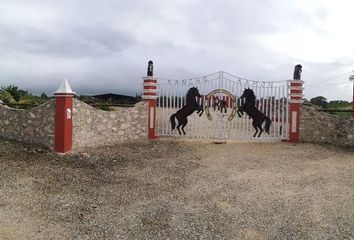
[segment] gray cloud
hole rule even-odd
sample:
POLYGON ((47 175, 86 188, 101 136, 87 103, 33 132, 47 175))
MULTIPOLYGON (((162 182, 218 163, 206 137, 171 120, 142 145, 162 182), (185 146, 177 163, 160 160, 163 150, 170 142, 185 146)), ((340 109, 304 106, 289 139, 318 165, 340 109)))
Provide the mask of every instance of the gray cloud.
MULTIPOLYGON (((300 55, 295 56, 265 40, 278 34, 285 35, 304 31, 313 32, 321 36, 332 36, 325 24, 331 16, 331 10, 322 5, 315 6, 313 11, 306 11, 294 1, 260 0, 243 1, 224 0, 220 1, 196 0, 164 1, 160 0, 144 1, 140 0, 122 1, 109 0, 101 2, 91 0, 35 1, 8 0, 0 2, 0 8, 5 10, 0 17, 0 85, 14 84, 37 93, 43 92, 52 93, 64 77, 68 78, 77 93, 90 93, 113 92, 133 95, 141 91, 141 78, 146 72, 146 62, 151 59, 155 61, 155 71, 158 76, 173 79, 188 78, 222 70, 250 79, 261 80, 282 80, 291 78, 294 64, 301 63, 304 67, 303 77, 309 83, 329 78, 350 70, 353 59, 352 54, 334 58, 330 61, 315 62, 300 55)), ((341 87, 332 86, 326 89, 322 85, 322 90, 318 88, 310 88, 305 91, 307 99, 326 92, 329 98, 350 99, 350 92, 344 94, 341 87)), ((305 46, 287 44, 292 48, 301 50, 305 46)), ((333 81, 344 82, 343 78, 333 81)))
POLYGON ((0 33, 2 37, 0 40, 1 47, 3 51, 10 50, 17 51, 24 54, 45 55, 52 57, 80 58, 85 57, 96 57, 109 55, 121 51, 135 42, 134 38, 125 33, 110 29, 104 26, 94 26, 90 27, 84 26, 66 26, 63 30, 51 31, 30 26, 22 26, 15 28, 0 25, 0 33))

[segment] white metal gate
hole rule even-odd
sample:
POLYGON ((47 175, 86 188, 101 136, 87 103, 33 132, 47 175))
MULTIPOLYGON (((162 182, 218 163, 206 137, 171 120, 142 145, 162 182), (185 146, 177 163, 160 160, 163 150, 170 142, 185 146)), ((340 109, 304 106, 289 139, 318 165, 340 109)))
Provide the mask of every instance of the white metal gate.
POLYGON ((156 116, 156 120, 157 134, 161 136, 169 136, 197 138, 233 139, 240 140, 252 139, 263 140, 282 140, 288 138, 288 111, 289 81, 267 82, 254 81, 240 78, 221 71, 216 73, 197 78, 182 80, 169 80, 159 79, 158 84, 158 92, 156 116), (237 114, 233 116, 234 110, 238 108, 241 104, 241 96, 245 88, 249 88, 253 90, 257 98, 256 107, 273 121, 270 130, 270 134, 263 132, 260 138, 253 138, 255 130, 252 126, 252 121, 245 113, 240 119, 237 114), (194 113, 188 117, 188 123, 185 128, 186 136, 180 136, 177 130, 171 131, 170 116, 185 105, 185 95, 190 87, 197 87, 202 97, 198 101, 206 107, 210 114, 203 113, 201 117, 194 113), (219 104, 222 99, 225 108, 219 104), (205 101, 208 95, 210 101, 205 101))

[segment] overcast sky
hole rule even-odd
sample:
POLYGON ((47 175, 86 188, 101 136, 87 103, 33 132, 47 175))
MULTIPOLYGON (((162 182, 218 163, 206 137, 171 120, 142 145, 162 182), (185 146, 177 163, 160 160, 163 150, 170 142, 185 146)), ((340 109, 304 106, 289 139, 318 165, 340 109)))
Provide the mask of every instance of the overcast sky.
POLYGON ((154 60, 154 72, 157 77, 177 79, 196 77, 221 70, 245 78, 262 81, 292 79, 294 65, 300 63, 303 67, 302 79, 306 82, 305 98, 310 98, 321 95, 331 100, 338 99, 352 101, 352 84, 348 79, 350 70, 354 70, 354 33, 352 25, 354 18, 354 0, 213 0, 94 0, 0 0, 0 86, 13 84, 36 93, 46 92, 51 95, 66 76, 74 91, 80 94, 96 94, 108 92, 131 95, 141 92, 142 77, 146 74, 147 61, 154 60))

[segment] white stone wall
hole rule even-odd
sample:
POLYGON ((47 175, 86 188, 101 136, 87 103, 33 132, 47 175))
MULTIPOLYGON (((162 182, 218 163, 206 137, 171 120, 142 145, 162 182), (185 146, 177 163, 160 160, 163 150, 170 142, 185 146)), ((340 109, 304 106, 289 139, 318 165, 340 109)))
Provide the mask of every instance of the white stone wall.
POLYGON ((354 120, 336 116, 321 112, 315 109, 308 106, 303 106, 300 119, 300 138, 302 142, 327 143, 341 146, 345 146, 354 147, 354 120))
POLYGON ((135 106, 130 108, 122 107, 115 111, 105 111, 94 108, 87 104, 76 99, 74 99, 73 120, 73 150, 77 150, 86 147, 102 146, 107 145, 112 145, 126 141, 143 138, 147 138, 147 133, 148 111, 147 102, 138 102, 135 106))
POLYGON ((0 104, 0 137, 5 139, 14 140, 27 143, 27 144, 39 146, 49 148, 53 148, 54 144, 54 121, 55 107, 54 100, 51 100, 37 107, 30 109, 26 110, 9 108, 0 104))

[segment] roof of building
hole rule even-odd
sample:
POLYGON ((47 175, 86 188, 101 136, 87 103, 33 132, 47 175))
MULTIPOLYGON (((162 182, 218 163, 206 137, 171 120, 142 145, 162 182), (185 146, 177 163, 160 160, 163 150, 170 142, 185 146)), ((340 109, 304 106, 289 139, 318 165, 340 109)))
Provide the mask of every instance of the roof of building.
POLYGON ((136 97, 124 95, 110 93, 106 93, 106 94, 93 95, 92 97, 98 98, 100 99, 104 99, 115 98, 120 99, 122 98, 135 99, 136 97))

